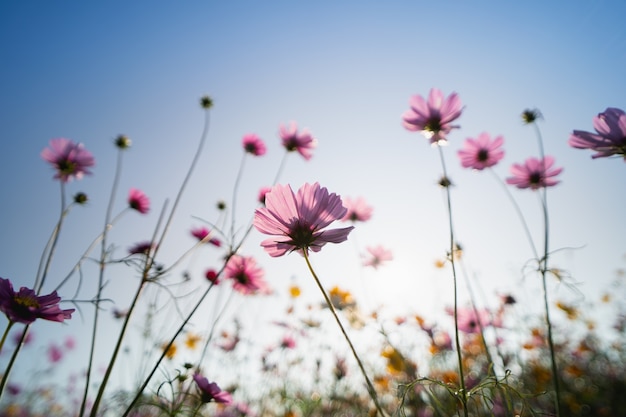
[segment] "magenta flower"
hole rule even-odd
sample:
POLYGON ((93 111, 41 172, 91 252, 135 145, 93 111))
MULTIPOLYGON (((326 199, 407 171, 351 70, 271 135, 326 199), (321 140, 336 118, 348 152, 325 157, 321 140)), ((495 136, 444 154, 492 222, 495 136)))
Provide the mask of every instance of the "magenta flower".
POLYGON ((369 257, 364 261, 363 266, 369 266, 376 269, 384 263, 384 262, 392 260, 393 258, 392 252, 386 249, 382 246, 379 245, 374 247, 366 247, 366 249, 369 253, 369 257))
POLYGON ((530 188, 534 190, 555 185, 561 182, 553 178, 562 172, 563 168, 551 168, 554 164, 554 157, 547 156, 542 160, 533 157, 529 158, 523 164, 514 164, 510 170, 514 177, 507 178, 506 182, 521 189, 530 188))
POLYGON ((364 198, 360 197, 354 200, 348 197, 343 200, 343 205, 346 207, 347 211, 341 220, 346 221, 353 221, 351 222, 361 221, 363 222, 368 220, 372 217, 373 208, 367 204, 364 198))
POLYGON ((11 282, 8 279, 0 278, 0 310, 7 316, 8 320, 15 323, 30 324, 39 318, 50 321, 61 322, 70 318, 75 309, 67 309, 63 310, 58 306, 61 299, 54 290, 50 295, 39 296, 31 289, 23 287, 16 293, 11 282))
POLYGON ((150 208, 150 201, 148 197, 140 190, 134 188, 130 188, 127 201, 130 208, 138 211, 139 213, 144 214, 148 213, 150 208))
POLYGON ((51 344, 48 348, 48 358, 51 363, 58 363, 63 357, 63 352, 60 347, 54 344, 51 344))
POLYGON ((220 281, 218 273, 213 269, 207 269, 205 272, 205 278, 214 285, 218 285, 220 281))
POLYGON ((327 189, 317 183, 311 184, 306 183, 298 190, 297 194, 293 192, 290 186, 275 185, 266 196, 266 207, 256 209, 253 223, 259 232, 273 236, 261 243, 270 256, 277 257, 293 251, 306 251, 311 250, 317 253, 327 243, 340 243, 346 240, 353 226, 339 229, 323 230, 334 221, 343 218, 347 211, 338 195, 329 193, 327 189))
POLYGON ((292 349, 296 347, 296 341, 293 337, 289 336, 284 336, 281 341, 280 346, 281 348, 286 349, 292 349))
POLYGON ((257 198, 258 202, 264 205, 265 203, 265 199, 266 195, 271 189, 271 187, 263 187, 259 190, 258 195, 258 197, 257 198))
POLYGON ((458 151, 458 155, 461 160, 462 167, 478 170, 482 170, 495 165, 504 157, 504 152, 501 148, 503 144, 504 140, 502 136, 497 136, 492 141, 488 133, 482 133, 475 139, 471 138, 465 139, 464 148, 458 151))
POLYGON ((403 114, 403 125, 407 130, 414 131, 420 131, 426 138, 430 139, 430 144, 442 144, 446 142, 446 135, 453 129, 460 126, 450 124, 461 115, 463 109, 457 94, 453 93, 445 99, 440 90, 434 88, 430 90, 429 96, 427 101, 419 95, 415 95, 410 98, 410 109, 403 114))
POLYGON ((261 268, 257 266, 256 261, 251 257, 245 257, 238 255, 233 255, 228 261, 224 270, 225 277, 233 280, 233 288, 237 291, 243 294, 266 293, 270 292, 268 284, 263 280, 264 272, 261 268))
POLYGON ((597 152, 591 158, 607 157, 614 155, 622 155, 626 163, 626 114, 623 110, 616 108, 608 108, 602 113, 598 114, 593 120, 593 124, 597 134, 584 131, 574 130, 568 142, 571 147, 582 149, 590 149, 597 152))
POLYGON ((296 151, 302 155, 305 160, 311 160, 313 149, 317 146, 317 142, 308 131, 305 129, 298 133, 297 129, 297 125, 295 122, 291 122, 288 128, 281 124, 280 129, 280 135, 283 147, 289 152, 296 151))
POLYGON ((135 254, 139 254, 148 255, 155 245, 152 242, 146 241, 142 242, 140 242, 136 244, 128 249, 128 253, 131 255, 135 254))
POLYGON ((195 237, 200 241, 204 241, 213 245, 217 247, 221 247, 221 243, 222 244, 220 240, 216 238, 208 238, 208 240, 204 240, 210 235, 211 231, 206 227, 199 227, 191 230, 191 234, 195 237))
POLYGON ((203 402, 206 403, 213 401, 220 403, 229 404, 232 402, 232 397, 230 393, 221 390, 218 385, 214 382, 209 382, 207 378, 197 373, 193 375, 193 379, 198 387, 203 402))
POLYGON ((255 156, 263 156, 266 152, 266 146, 262 139, 255 134, 248 134, 243 137, 242 144, 245 152, 249 153, 255 156))
POLYGON ((66 138, 59 138, 50 140, 49 147, 44 149, 41 153, 41 157, 52 165, 56 170, 55 179, 59 179, 64 183, 70 182, 73 178, 80 179, 86 174, 92 174, 87 168, 95 165, 95 161, 92 155, 89 151, 85 150, 82 144, 78 144, 66 138))

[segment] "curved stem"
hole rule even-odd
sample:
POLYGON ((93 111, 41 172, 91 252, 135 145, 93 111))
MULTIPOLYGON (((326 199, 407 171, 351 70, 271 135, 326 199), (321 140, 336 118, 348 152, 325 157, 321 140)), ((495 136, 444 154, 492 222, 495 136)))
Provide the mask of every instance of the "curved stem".
MULTIPOLYGON (((454 231, 452 217, 452 210, 449 186, 445 186, 448 215, 450 246, 450 262, 453 274, 454 296, 454 311, 455 333, 455 339, 461 391, 461 400, 463 408, 464 416, 468 417, 467 402, 467 393, 465 385, 460 340, 458 324, 458 299, 457 278, 454 252, 455 254, 455 244, 454 231)), ((446 167, 442 149, 438 146, 439 153, 443 172, 444 178, 448 179, 446 167)))
POLYGON ((235 238, 234 234, 235 234, 236 205, 237 193, 244 168, 247 154, 247 152, 244 152, 238 171, 233 189, 233 192, 231 204, 231 230, 230 234, 233 242, 235 238))
POLYGON ((353 355, 356 360, 361 371, 366 381, 369 394, 373 401, 379 414, 384 417, 385 415, 384 411, 379 403, 375 389, 366 372, 364 366, 351 341, 337 314, 333 304, 312 267, 307 252, 306 248, 302 250, 307 265, 313 277, 336 321, 342 333, 350 348, 353 355))

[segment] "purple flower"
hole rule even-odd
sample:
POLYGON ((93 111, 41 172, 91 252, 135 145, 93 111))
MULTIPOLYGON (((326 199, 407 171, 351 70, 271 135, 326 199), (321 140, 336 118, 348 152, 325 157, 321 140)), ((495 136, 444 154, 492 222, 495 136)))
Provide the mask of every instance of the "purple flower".
POLYGON ((148 255, 155 245, 152 242, 146 241, 142 242, 140 242, 128 249, 128 253, 131 255, 135 254, 139 254, 148 255))
POLYGON ((254 225, 261 233, 274 236, 260 243, 271 256, 278 257, 295 250, 302 251, 312 250, 317 253, 327 243, 340 243, 346 240, 353 226, 339 229, 323 230, 334 221, 341 219, 345 216, 347 210, 343 205, 340 197, 334 193, 329 193, 327 189, 317 183, 311 184, 306 183, 298 190, 297 194, 293 192, 290 186, 275 185, 266 196, 266 207, 255 209, 254 225))
POLYGON ((16 294, 12 284, 8 279, 0 278, 0 309, 7 317, 12 322, 25 324, 29 324, 40 318, 46 320, 60 322, 70 318, 75 309, 60 309, 59 304, 61 300, 56 291, 44 296, 39 296, 31 289, 22 286, 16 294))
POLYGON ((311 160, 313 149, 317 146, 317 142, 308 131, 305 129, 298 133, 297 125, 295 122, 291 122, 288 128, 281 124, 279 133, 282 140, 283 147, 289 152, 296 151, 302 155, 305 160, 311 160))
POLYGON ((458 155, 461 160, 462 167, 480 170, 496 165, 504 156, 504 152, 501 148, 504 141, 502 136, 497 136, 492 141, 488 133, 482 133, 475 139, 469 138, 464 142, 464 149, 458 150, 458 155))
POLYGON ((214 382, 209 382, 207 378, 200 375, 196 373, 192 376, 200 392, 201 397, 203 402, 206 403, 213 401, 220 403, 229 404, 232 402, 232 397, 230 393, 221 390, 218 385, 214 382))
POLYGON ((530 188, 534 190, 555 185, 561 182, 553 178, 562 172, 563 168, 551 168, 554 164, 554 158, 550 156, 546 156, 543 160, 534 157, 528 158, 523 164, 514 164, 510 170, 514 177, 507 178, 506 182, 521 189, 530 188))
POLYGON ((243 137, 242 142, 245 152, 249 153, 255 156, 263 156, 266 152, 266 148, 265 144, 262 139, 261 139, 255 134, 248 134, 243 137))
POLYGON ((221 242, 219 239, 215 238, 208 238, 208 240, 206 240, 209 235, 210 235, 211 231, 206 227, 199 227, 191 230, 191 234, 195 237, 200 241, 204 241, 213 245, 217 247, 221 247, 221 242))
POLYGON ((354 200, 348 197, 346 197, 342 204, 348 209, 346 213, 341 220, 346 221, 353 221, 351 222, 361 221, 363 222, 368 220, 372 217, 373 208, 367 204, 364 198, 360 197, 354 200))
POLYGON ((233 255, 228 261, 224 270, 225 277, 233 280, 233 288, 237 291, 243 294, 266 293, 270 292, 268 284, 263 280, 264 272, 261 268, 257 266, 256 261, 251 257, 245 257, 238 255, 233 255))
POLYGON ((369 253, 369 256, 363 263, 364 266, 369 266, 376 269, 384 263, 384 262, 392 260, 393 258, 392 252, 383 247, 379 245, 374 247, 366 247, 366 249, 369 253))
POLYGON ((446 99, 440 90, 434 88, 430 90, 429 96, 427 101, 419 95, 415 95, 410 98, 410 109, 405 112, 402 116, 403 120, 403 125, 407 130, 414 131, 420 131, 426 138, 430 139, 430 144, 442 144, 446 142, 446 135, 453 129, 460 126, 450 124, 462 114, 462 106, 457 94, 452 92, 446 99))
POLYGON ((598 114, 593 120, 593 124, 597 134, 584 131, 574 130, 568 142, 571 147, 582 149, 589 149, 597 152, 591 158, 607 157, 614 155, 622 155, 626 163, 626 114, 623 110, 616 108, 608 108, 602 113, 598 114))
POLYGON ((41 157, 52 165, 56 170, 55 179, 59 179, 64 183, 68 182, 74 178, 78 180, 82 178, 84 174, 92 174, 87 168, 95 165, 94 157, 89 151, 85 150, 82 144, 78 144, 66 138, 58 138, 50 140, 49 147, 44 149, 41 153, 41 157))
POLYGON ((128 203, 130 208, 138 211, 139 213, 144 214, 148 213, 150 206, 150 201, 148 197, 140 190, 134 188, 130 188, 128 196, 128 203))

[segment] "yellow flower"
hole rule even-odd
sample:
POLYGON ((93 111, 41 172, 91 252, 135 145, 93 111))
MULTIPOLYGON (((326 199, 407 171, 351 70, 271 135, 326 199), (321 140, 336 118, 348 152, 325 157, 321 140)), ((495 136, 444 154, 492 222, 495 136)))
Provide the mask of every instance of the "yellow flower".
POLYGON ((350 292, 341 290, 337 285, 330 290, 330 298, 332 303, 335 308, 341 310, 347 307, 355 306, 356 304, 350 292))
POLYGON ((560 301, 556 303, 556 306, 563 311, 566 315, 568 319, 573 320, 577 318, 579 313, 577 309, 574 307, 563 302, 560 301))
POLYGON ((300 296, 301 295, 301 291, 299 287, 296 285, 291 285, 289 289, 290 296, 293 298, 296 298, 300 296))
POLYGON ((185 341, 185 345, 190 349, 193 350, 197 347, 197 343, 201 341, 201 337, 198 335, 192 333, 188 333, 185 341))
POLYGON ((437 259, 434 264, 436 268, 440 269, 444 267, 445 265, 445 260, 437 259))
POLYGON ((177 350, 177 348, 176 344, 172 344, 168 349, 168 343, 164 343, 161 347, 165 352, 165 356, 169 359, 173 359, 176 354, 177 350))

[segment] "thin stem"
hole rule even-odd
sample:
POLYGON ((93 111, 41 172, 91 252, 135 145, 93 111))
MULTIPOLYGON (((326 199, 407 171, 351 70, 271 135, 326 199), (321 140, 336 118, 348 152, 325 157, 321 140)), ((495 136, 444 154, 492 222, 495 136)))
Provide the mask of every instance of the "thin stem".
POLYGON ((10 372, 14 364, 21 347, 23 344, 27 334, 30 324, 27 324, 24 329, 21 336, 19 341, 11 357, 0 382, 0 397, 1 399, 5 387, 9 377, 10 372))
POLYGON ((96 340, 99 320, 100 307, 100 302, 103 288, 104 276, 107 259, 107 240, 108 232, 111 227, 110 221, 111 221, 113 207, 121 173, 123 149, 119 149, 118 152, 115 172, 108 205, 105 215, 105 221, 103 231, 101 235, 101 250, 99 264, 99 273, 92 330, 88 363, 86 374, 85 386, 82 400, 80 408, 79 416, 83 416, 86 406, 90 383, 95 353, 96 340))
POLYGON ((2 338, 0 341, 0 352, 1 352, 7 336, 14 323, 14 322, 10 320, 8 323, 4 333, 3 334, 2 338))
POLYGON ((247 154, 247 152, 244 152, 236 178, 235 183, 233 188, 233 192, 231 206, 231 238, 233 242, 234 240, 235 226, 237 193, 244 168, 247 154))
POLYGON ((307 265, 313 277, 336 321, 342 333, 350 348, 353 355, 356 360, 361 371, 366 381, 369 394, 373 401, 379 414, 384 417, 385 415, 384 411, 379 403, 375 389, 366 372, 364 366, 351 341, 337 314, 333 304, 330 298, 323 287, 312 266, 309 259, 306 248, 302 250, 307 265))
POLYGON ((276 185, 277 184, 280 177, 284 168, 289 152, 287 151, 286 151, 283 156, 275 177, 273 181, 272 185, 276 185))
MULTIPOLYGON (((457 278, 455 262, 454 258, 455 244, 454 231, 452 217, 452 210, 450 192, 450 186, 449 185, 445 187, 447 204, 449 227, 450 249, 450 262, 453 274, 454 296, 454 311, 455 333, 455 340, 458 364, 459 368, 459 375, 461 391, 461 400, 463 408, 464 416, 468 417, 467 402, 467 395, 464 378, 463 366, 460 340, 458 324, 458 301, 457 278)), ((444 178, 449 179, 447 175, 446 166, 441 146, 438 147, 444 178)))

